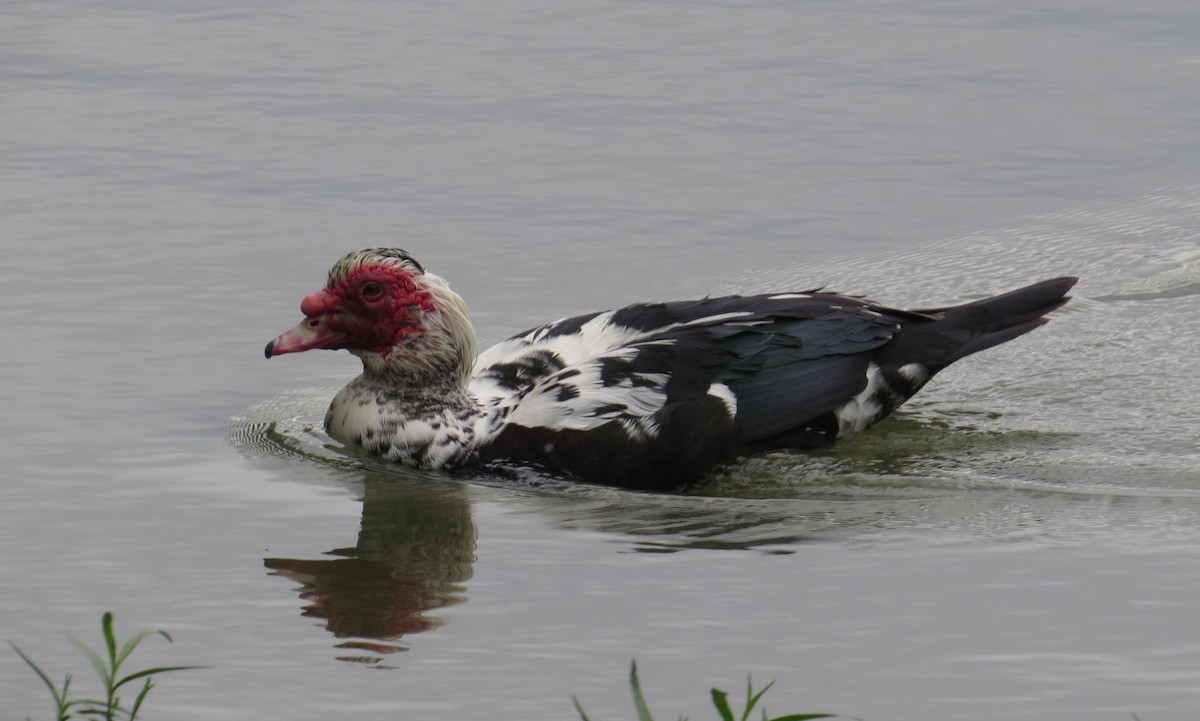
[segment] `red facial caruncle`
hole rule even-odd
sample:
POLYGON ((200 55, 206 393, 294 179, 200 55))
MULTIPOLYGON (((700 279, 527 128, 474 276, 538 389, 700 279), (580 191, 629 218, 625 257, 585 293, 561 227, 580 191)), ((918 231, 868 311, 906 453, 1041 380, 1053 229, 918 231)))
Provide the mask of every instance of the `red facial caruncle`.
POLYGON ((436 309, 428 292, 419 286, 409 269, 399 264, 371 263, 354 270, 335 285, 308 295, 300 304, 306 320, 267 345, 266 357, 316 348, 366 350, 386 356, 408 336, 425 332, 421 316, 436 309))

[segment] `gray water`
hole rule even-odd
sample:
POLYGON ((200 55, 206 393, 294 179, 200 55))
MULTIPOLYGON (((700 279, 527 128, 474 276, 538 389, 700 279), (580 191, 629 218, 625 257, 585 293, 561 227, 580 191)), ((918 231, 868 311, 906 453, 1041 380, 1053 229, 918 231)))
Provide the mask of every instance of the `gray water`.
MULTIPOLYGON (((150 639, 132 663, 200 663, 212 668, 164 677, 147 702, 146 719, 572 719, 574 693, 596 719, 632 718, 625 673, 636 656, 650 703, 660 717, 714 718, 707 689, 780 680, 765 699, 772 712, 833 711, 875 721, 931 719, 1180 720, 1200 716, 1200 427, 1195 358, 1200 352, 1200 9, 1190 2, 883 2, 283 3, 11 2, 0 5, 0 378, 0 634, 89 693, 88 668, 59 632, 97 641, 99 614, 114 610, 119 633, 165 627, 177 642, 150 639), (328 396, 357 370, 347 354, 315 353, 264 362, 263 343, 299 320, 298 303, 345 250, 380 244, 404 246, 466 296, 485 342, 562 315, 644 299, 825 285, 900 306, 958 302, 1055 274, 1082 275, 1074 300, 1043 330, 949 369, 897 417, 829 453, 766 455, 722 472, 700 494, 667 497, 580 486, 516 487, 380 467, 349 454, 319 430, 328 396)), ((0 652, 0 708, 5 718, 48 717, 49 697, 15 654, 0 652)))

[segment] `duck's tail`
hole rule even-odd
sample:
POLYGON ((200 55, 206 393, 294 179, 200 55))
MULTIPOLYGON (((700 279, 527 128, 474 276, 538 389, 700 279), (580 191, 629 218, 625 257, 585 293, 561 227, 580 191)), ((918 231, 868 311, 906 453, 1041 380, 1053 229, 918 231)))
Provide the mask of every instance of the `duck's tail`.
POLYGON ((883 353, 892 358, 880 358, 885 364, 889 359, 900 364, 915 362, 927 368, 931 374, 966 356, 1009 341, 1048 322, 1044 316, 1067 303, 1071 297, 1065 295, 1077 281, 1077 277, 1061 277, 1044 281, 996 296, 960 305, 937 309, 912 311, 929 318, 932 322, 907 324, 883 353))

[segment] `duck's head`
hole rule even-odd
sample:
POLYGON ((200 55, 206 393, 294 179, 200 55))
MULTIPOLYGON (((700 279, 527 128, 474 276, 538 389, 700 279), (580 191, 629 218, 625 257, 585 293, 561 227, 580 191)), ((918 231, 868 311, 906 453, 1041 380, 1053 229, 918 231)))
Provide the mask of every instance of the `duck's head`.
POLYGON ((455 376, 464 383, 470 373, 475 356, 475 337, 465 302, 439 277, 429 272, 406 251, 393 248, 368 248, 348 253, 331 268, 325 288, 306 296, 300 305, 306 319, 265 346, 266 358, 314 349, 346 349, 362 359, 367 372, 419 379, 429 376, 455 376))

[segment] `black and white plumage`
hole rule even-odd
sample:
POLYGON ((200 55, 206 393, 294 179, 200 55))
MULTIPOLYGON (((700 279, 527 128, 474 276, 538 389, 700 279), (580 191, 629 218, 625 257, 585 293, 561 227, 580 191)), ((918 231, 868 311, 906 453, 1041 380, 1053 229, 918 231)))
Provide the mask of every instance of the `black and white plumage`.
POLYGON ((1044 315, 1066 303, 1075 278, 1052 279, 994 297, 953 307, 913 311, 890 309, 856 297, 816 291, 641 304, 559 320, 512 337, 475 356, 475 336, 464 301, 439 277, 428 272, 403 249, 369 248, 347 254, 331 269, 326 288, 303 299, 304 322, 267 345, 266 357, 318 348, 346 349, 363 359, 364 372, 336 395, 324 420, 330 434, 393 462, 424 468, 453 468, 483 464, 523 464, 571 478, 629 488, 671 490, 691 484, 716 465, 757 449, 823 447, 877 423, 920 389, 937 372, 966 355, 1006 342, 1045 323, 1044 315))

